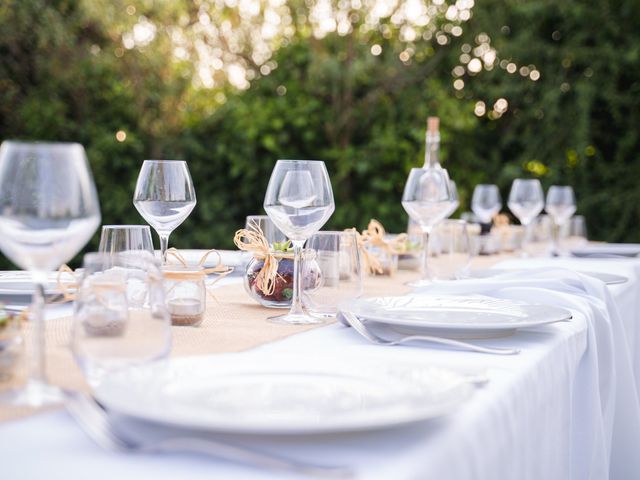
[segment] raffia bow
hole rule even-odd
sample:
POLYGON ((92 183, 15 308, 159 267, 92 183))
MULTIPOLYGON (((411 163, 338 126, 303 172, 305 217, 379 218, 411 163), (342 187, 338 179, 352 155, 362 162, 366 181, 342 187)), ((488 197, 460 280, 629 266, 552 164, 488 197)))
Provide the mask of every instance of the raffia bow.
POLYGON ((379 258, 366 249, 366 245, 378 248, 386 252, 390 256, 400 254, 406 252, 406 247, 408 236, 404 233, 398 235, 389 241, 385 239, 386 232, 382 224, 375 219, 371 219, 366 230, 363 231, 359 241, 365 247, 361 249, 367 267, 372 274, 377 273, 383 273, 382 265, 379 258))
POLYGON ((356 228, 345 229, 345 232, 351 232, 355 233, 356 237, 358 250, 366 268, 370 274, 379 274, 383 273, 382 266, 380 260, 371 252, 366 248, 366 242, 364 238, 361 233, 356 230, 356 228))
POLYGON ((234 242, 238 249, 250 252, 254 258, 263 261, 263 265, 256 277, 255 282, 256 287, 267 296, 271 295, 274 293, 278 276, 278 270, 279 260, 284 258, 291 259, 294 257, 292 252, 276 252, 272 250, 260 226, 254 223, 248 226, 250 228, 237 230, 234 237, 234 242))
MULTIPOLYGON (((163 277, 168 280, 177 281, 198 281, 206 279, 209 274, 217 274, 216 278, 204 284, 207 288, 207 292, 214 300, 218 300, 208 289, 220 280, 232 272, 235 268, 224 266, 220 253, 215 249, 211 249, 204 253, 200 260, 195 266, 196 268, 189 270, 170 270, 171 264, 165 265, 162 271, 163 277), (204 268, 204 264, 211 253, 217 255, 218 261, 215 267, 204 268)), ((167 250, 167 258, 172 257, 178 261, 182 267, 188 268, 189 264, 177 248, 173 247, 167 250)))

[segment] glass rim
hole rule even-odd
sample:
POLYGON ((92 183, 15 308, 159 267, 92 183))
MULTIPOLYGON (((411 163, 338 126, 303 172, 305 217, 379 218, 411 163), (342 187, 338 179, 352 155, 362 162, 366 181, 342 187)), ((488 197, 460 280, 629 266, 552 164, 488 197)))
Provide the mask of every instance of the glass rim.
POLYGON ((302 159, 279 159, 278 158, 277 163, 310 163, 324 164, 326 163, 322 160, 318 160, 310 159, 312 160, 302 159))
POLYGON ((181 163, 185 164, 188 163, 184 160, 174 159, 164 159, 160 160, 156 159, 145 159, 144 161, 143 159, 143 164, 146 163, 181 163))
POLYGON ((149 225, 128 224, 124 224, 122 225, 102 225, 102 230, 109 229, 133 229, 135 228, 150 229, 149 225))
POLYGON ((13 144, 17 145, 38 146, 80 146, 84 148, 82 144, 78 142, 68 141, 70 142, 62 141, 62 142, 42 140, 27 140, 11 139, 7 139, 3 141, 2 140, 2 144, 13 144))

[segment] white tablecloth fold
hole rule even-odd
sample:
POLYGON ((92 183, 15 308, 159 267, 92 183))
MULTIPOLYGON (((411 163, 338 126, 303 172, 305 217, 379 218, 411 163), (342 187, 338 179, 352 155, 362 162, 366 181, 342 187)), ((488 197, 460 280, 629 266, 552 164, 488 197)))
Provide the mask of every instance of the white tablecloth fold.
POLYGON ((482 294, 497 298, 520 300, 565 307, 583 315, 587 322, 588 345, 575 372, 572 406, 571 444, 575 446, 571 454, 571 478, 577 479, 598 478, 608 478, 609 470, 612 479, 625 479, 640 475, 640 455, 628 455, 632 446, 640 445, 640 403, 625 328, 617 307, 606 285, 593 277, 563 268, 545 267, 528 269, 525 276, 522 271, 497 275, 489 279, 458 282, 445 282, 421 289, 416 293, 431 294, 482 294), (592 422, 580 421, 591 418, 592 422))

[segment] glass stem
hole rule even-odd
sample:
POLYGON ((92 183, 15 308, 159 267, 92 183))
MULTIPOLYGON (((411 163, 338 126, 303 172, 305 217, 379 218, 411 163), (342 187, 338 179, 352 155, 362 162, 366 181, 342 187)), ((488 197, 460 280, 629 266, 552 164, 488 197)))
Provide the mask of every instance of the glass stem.
POLYGON ((160 242, 160 246, 162 262, 163 265, 166 264, 166 257, 167 253, 166 253, 168 248, 169 234, 159 234, 160 242))
POLYGON ((301 300, 302 270, 302 256, 304 241, 293 241, 294 257, 294 267, 293 290, 293 294, 290 312, 290 314, 304 314, 301 300))
POLYGON ((32 345, 33 351, 31 356, 30 375, 30 379, 37 382, 46 383, 46 361, 45 357, 46 349, 45 333, 46 331, 44 315, 45 298, 44 293, 44 287, 47 277, 46 272, 33 272, 32 276, 35 287, 31 305, 30 320, 33 324, 33 341, 32 345))
POLYGON ((429 251, 430 229, 423 228, 423 251, 422 262, 423 260, 422 269, 422 280, 431 280, 431 273, 428 265, 429 251))
POLYGON ((528 257, 529 255, 527 248, 530 241, 531 227, 530 229, 531 222, 524 223, 521 219, 521 224, 524 229, 521 246, 521 257, 528 257))
POLYGON ((552 256, 558 256, 559 254, 560 242, 560 224, 555 221, 554 220, 552 227, 552 256))

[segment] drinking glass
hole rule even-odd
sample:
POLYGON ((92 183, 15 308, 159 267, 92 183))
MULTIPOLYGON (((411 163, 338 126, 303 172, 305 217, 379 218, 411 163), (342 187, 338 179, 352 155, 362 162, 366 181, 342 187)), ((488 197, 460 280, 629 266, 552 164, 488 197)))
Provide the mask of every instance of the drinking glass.
POLYGON ((145 160, 139 173, 134 195, 134 205, 141 215, 158 233, 160 240, 160 247, 163 263, 166 263, 166 254, 170 234, 188 217, 196 204, 196 196, 188 167, 185 161, 173 160, 145 160))
POLYGON ((451 202, 450 210, 446 216, 449 217, 458 209, 459 205, 459 198, 456 182, 450 179, 449 186, 450 186, 451 202))
POLYGON ((502 201, 497 185, 480 184, 475 187, 472 198, 472 210, 473 212, 483 224, 490 224, 493 218, 502 208, 502 201))
POLYGON ((564 244, 569 248, 577 248, 582 246, 587 243, 587 234, 585 217, 581 215, 574 215, 561 227, 560 236, 564 244))
POLYGON ((565 223, 569 220, 576 210, 576 201, 574 192, 571 186, 557 186, 555 185, 550 187, 547 193, 545 209, 552 218, 554 222, 555 226, 552 238, 553 238, 552 255, 560 255, 560 230, 565 223))
POLYGON ((281 243, 286 242, 287 238, 285 234, 280 231, 268 215, 250 215, 246 217, 245 228, 250 230, 252 226, 258 226, 263 233, 269 245, 273 245, 275 243, 281 243))
POLYGON ((434 278, 444 280, 459 279, 468 277, 473 251, 468 230, 467 222, 463 220, 444 220, 436 226, 433 237, 437 238, 437 251, 434 249, 430 267, 434 278))
POLYGON ((428 265, 429 247, 429 237, 434 226, 448 215, 451 209, 451 194, 448 174, 445 169, 423 168, 412 168, 405 186, 402 199, 402 205, 412 219, 420 225, 423 235, 423 266, 422 277, 419 281, 410 283, 411 286, 421 286, 430 283, 432 278, 428 265))
POLYGON ((71 344, 73 355, 90 385, 96 387, 107 373, 164 358, 169 354, 171 343, 170 317, 165 302, 165 294, 159 262, 149 252, 138 252, 135 256, 120 252, 114 255, 102 253, 91 253, 84 256, 83 275, 76 294, 71 344))
POLYGON ((294 264, 293 295, 290 313, 268 318, 272 321, 290 324, 303 324, 320 323, 324 320, 305 313, 301 301, 301 255, 305 241, 324 225, 335 209, 331 185, 325 164, 321 161, 293 160, 278 160, 272 172, 265 196, 264 205, 265 210, 274 223, 292 242, 294 250, 294 264))
POLYGON ((22 389, 9 392, 0 400, 20 405, 39 406, 58 402, 62 399, 60 389, 47 383, 45 366, 44 287, 49 273, 73 258, 89 240, 100 224, 100 207, 94 183, 83 146, 73 143, 31 143, 7 141, 0 146, 0 250, 19 267, 30 272, 35 286, 30 319, 34 322, 32 363, 29 379, 22 389))
POLYGON ((303 292, 303 303, 312 315, 323 317, 335 317, 340 303, 344 301, 361 297, 363 290, 361 265, 356 232, 332 231, 320 231, 313 235, 307 242, 305 248, 305 257, 303 263, 303 277, 305 281, 303 292), (313 284, 308 284, 307 279, 318 278, 313 284), (320 275, 315 275, 319 267, 320 275))
POLYGON ((126 252, 145 251, 154 254, 152 239, 149 226, 145 225, 104 225, 102 229, 99 247, 99 252, 113 255, 120 252, 126 252))
POLYGON ((540 213, 544 207, 544 194, 539 180, 535 179, 514 179, 508 199, 508 206, 511 211, 519 220, 525 229, 522 244, 522 250, 526 253, 526 245, 530 235, 530 224, 540 213))

